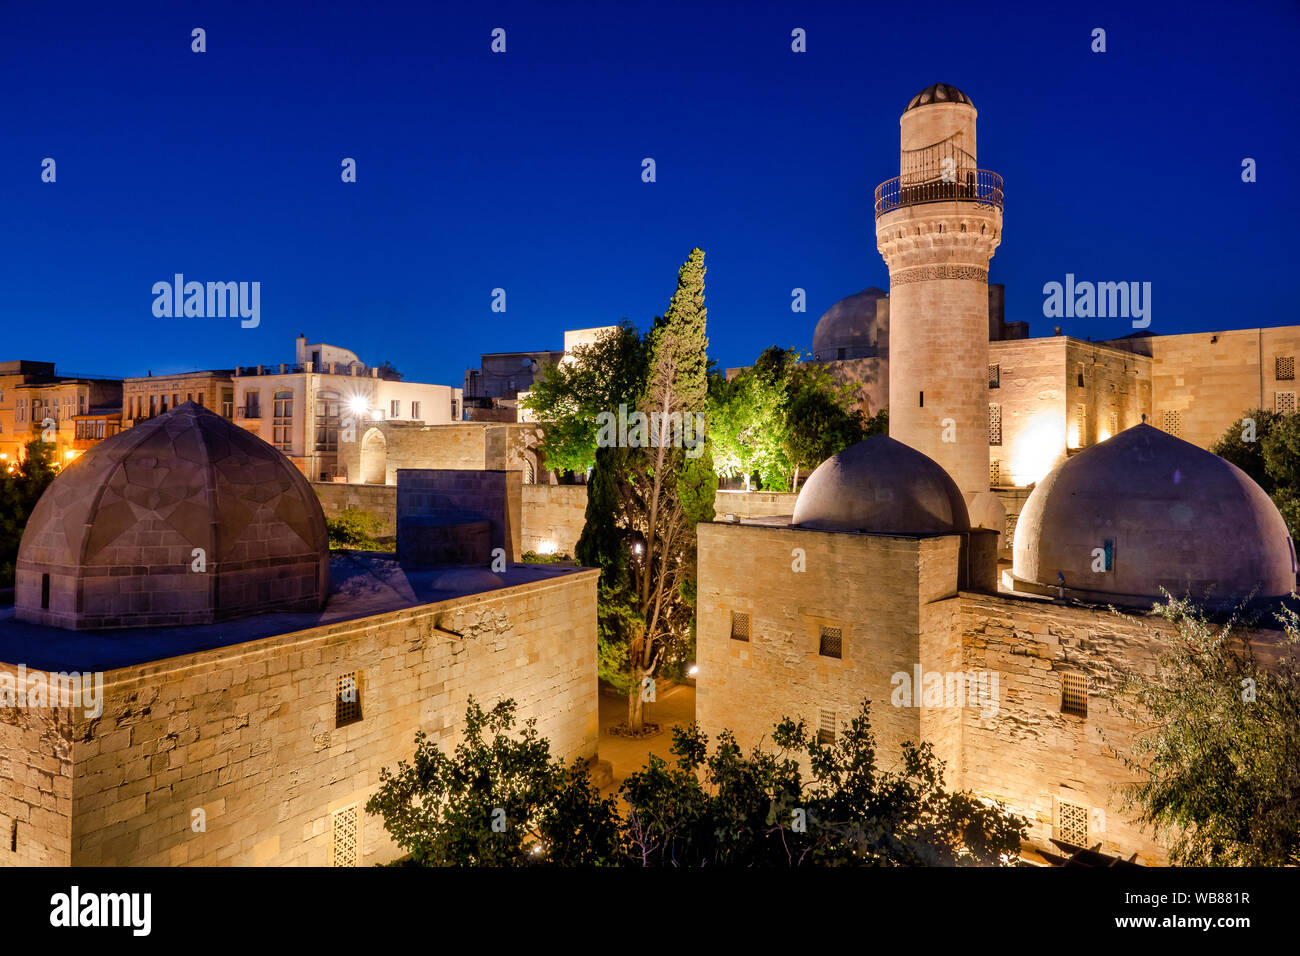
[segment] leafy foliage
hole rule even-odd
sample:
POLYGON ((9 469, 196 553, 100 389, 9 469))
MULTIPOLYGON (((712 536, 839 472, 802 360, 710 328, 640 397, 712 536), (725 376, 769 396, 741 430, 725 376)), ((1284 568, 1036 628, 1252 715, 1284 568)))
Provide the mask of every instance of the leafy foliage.
POLYGON ((34 439, 25 444, 25 456, 13 473, 0 473, 0 587, 12 587, 14 583, 17 558, 24 528, 40 497, 57 475, 53 459, 55 445, 34 439))
POLYGON ((553 469, 585 473, 595 465, 597 455, 598 415, 603 412, 616 412, 621 404, 634 408, 646 376, 647 343, 631 324, 624 319, 614 330, 604 333, 594 344, 575 347, 572 362, 543 366, 522 403, 540 421, 546 423, 545 446, 547 466, 553 469))
POLYGON ((567 770, 552 757, 531 720, 515 735, 513 701, 504 701, 485 714, 472 699, 467 710, 464 740, 449 757, 420 733, 413 763, 400 762, 395 773, 382 769, 380 787, 366 811, 382 815, 386 829, 415 865, 516 865, 673 867, 994 865, 1016 861, 1026 822, 967 794, 943 790, 943 766, 928 747, 906 745, 898 773, 879 770, 867 705, 833 745, 821 745, 800 724, 786 718, 774 730, 778 753, 758 747, 746 756, 728 731, 721 734, 712 753, 698 726, 675 729, 672 765, 655 755, 620 788, 628 811, 623 818, 612 800, 599 798, 580 760, 567 770), (805 782, 802 768, 811 766, 811 778, 805 782))
POLYGON ((550 755, 549 743, 538 735, 533 719, 526 721, 519 735, 512 734, 516 708, 514 700, 504 700, 486 712, 471 698, 466 712, 464 739, 448 756, 422 732, 417 734, 413 762, 400 761, 396 772, 381 768, 379 791, 367 802, 366 811, 381 816, 392 839, 410 854, 410 863, 427 866, 514 866, 536 864, 579 866, 615 863, 621 858, 617 812, 612 800, 602 800, 592 785, 584 761, 578 760, 567 769, 550 755))
POLYGON ((943 790, 943 765, 928 746, 905 745, 901 773, 879 770, 866 701, 857 716, 832 745, 822 745, 798 723, 786 718, 774 730, 778 754, 757 747, 746 757, 728 731, 721 734, 712 756, 698 727, 674 728, 675 767, 654 755, 645 770, 628 776, 622 790, 629 808, 626 826, 632 863, 647 866, 954 865, 994 865, 1017 857, 1026 822, 968 795, 943 790), (795 754, 805 754, 813 776, 805 783, 795 754))
POLYGON ((347 507, 335 517, 326 520, 331 549, 358 550, 394 550, 393 545, 380 541, 377 537, 384 528, 384 521, 374 513, 353 507, 347 507))
POLYGON ((1300 865, 1300 623, 1294 611, 1285 608, 1278 614, 1284 637, 1280 644, 1253 641, 1250 630, 1235 616, 1216 623, 1189 600, 1176 600, 1168 595, 1154 611, 1174 626, 1178 637, 1166 643, 1155 674, 1126 673, 1113 695, 1117 710, 1139 724, 1132 755, 1119 754, 1122 761, 1142 777, 1125 789, 1126 806, 1137 808, 1141 821, 1173 835, 1171 858, 1181 865, 1226 866, 1300 865), (1256 654, 1266 648, 1273 659, 1265 667, 1256 654))
POLYGON ((1260 409, 1243 412, 1239 420, 1229 427, 1210 450, 1239 467, 1269 494, 1285 520, 1292 537, 1300 539, 1300 414, 1284 415, 1260 409), (1246 425, 1247 420, 1254 422, 1253 437, 1246 425))

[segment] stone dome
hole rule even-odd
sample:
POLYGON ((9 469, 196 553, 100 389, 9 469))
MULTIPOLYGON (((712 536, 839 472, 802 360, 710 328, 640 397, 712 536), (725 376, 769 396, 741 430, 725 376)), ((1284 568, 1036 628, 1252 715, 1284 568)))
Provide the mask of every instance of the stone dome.
POLYGON ((951 477, 937 462, 909 446, 884 435, 875 435, 827 459, 811 474, 798 495, 792 521, 794 527, 825 531, 859 531, 884 534, 917 535, 950 533, 969 530, 969 519, 963 495, 951 477))
POLYGON ((1063 575, 1066 588, 1087 598, 1127 603, 1148 603, 1159 600, 1162 585, 1173 594, 1223 604, 1239 601, 1257 589, 1258 598, 1287 596, 1295 587, 1295 552, 1285 522, 1267 494, 1241 470, 1220 457, 1144 423, 1079 453, 1053 470, 1031 493, 1016 524, 1012 576, 1021 583, 1056 590, 1063 575), (1093 571, 1094 562, 1104 568, 1106 551, 1110 552, 1111 570, 1093 571))
POLYGON ((914 96, 908 104, 904 112, 918 107, 935 103, 944 103, 948 102, 974 105, 969 97, 954 86, 942 83, 936 83, 926 88, 914 96))
POLYGON ((888 321, 888 293, 876 287, 872 287, 840 300, 830 307, 819 319, 813 335, 813 353, 816 361, 877 357, 882 335, 887 337, 888 321))
POLYGON ((190 402, 102 441, 62 471, 39 500, 22 537, 16 571, 15 615, 22 620, 75 629, 201 624, 271 610, 319 610, 328 594, 329 542, 321 505, 307 480, 284 455, 256 436, 199 405, 190 402))

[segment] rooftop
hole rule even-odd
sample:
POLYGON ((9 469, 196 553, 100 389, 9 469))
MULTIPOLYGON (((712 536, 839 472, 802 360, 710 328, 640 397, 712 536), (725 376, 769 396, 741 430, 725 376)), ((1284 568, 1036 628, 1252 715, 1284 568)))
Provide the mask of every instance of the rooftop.
POLYGON ((335 553, 330 562, 331 589, 325 608, 319 612, 275 612, 208 625, 80 632, 15 620, 12 606, 0 608, 0 661, 33 669, 67 672, 107 671, 287 634, 316 627, 446 601, 508 587, 543 582, 580 572, 583 568, 560 565, 515 565, 496 575, 480 566, 405 570, 389 555, 377 553, 335 553))

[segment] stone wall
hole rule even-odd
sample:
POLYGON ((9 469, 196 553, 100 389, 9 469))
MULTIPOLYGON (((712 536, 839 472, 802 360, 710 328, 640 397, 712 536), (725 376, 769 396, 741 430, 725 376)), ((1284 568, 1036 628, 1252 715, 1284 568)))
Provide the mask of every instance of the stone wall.
MULTIPOLYGON (((0 707, 0 866, 41 866, 66 865, 70 862, 73 767, 74 711, 70 708, 36 708, 0 707)), ((16 667, 0 664, 0 670, 9 673, 17 686, 16 667)), ((37 674, 45 680, 44 672, 27 672, 37 674)))
POLYGON ((522 511, 520 473, 510 471, 478 471, 419 469, 403 469, 398 473, 397 498, 397 553, 399 562, 404 562, 404 527, 408 524, 427 524, 430 518, 451 522, 489 521, 492 526, 490 541, 492 549, 503 548, 507 562, 517 562, 521 555, 521 533, 522 511))
POLYGON ((392 485, 370 485, 315 482, 312 486, 320 500, 326 519, 334 519, 346 508, 356 508, 373 514, 383 521, 383 529, 379 532, 380 536, 394 535, 396 531, 396 487, 392 485))
POLYGON ((743 518, 749 518, 793 515, 797 493, 787 492, 752 492, 721 490, 715 493, 715 520, 723 520, 728 513, 743 518))
POLYGON ((566 760, 595 755, 598 735, 595 648, 595 571, 583 571, 445 601, 107 672, 103 716, 90 721, 78 710, 57 725, 25 718, 0 724, 0 813, 19 820, 19 854, 0 853, 0 864, 121 865, 330 865, 335 811, 357 808, 359 866, 386 862, 400 855, 379 820, 360 810, 379 785, 379 771, 413 755, 415 731, 424 730, 446 750, 458 741, 468 696, 487 706, 509 696, 517 700, 519 720, 535 717, 554 754, 566 760), (339 677, 357 674, 362 719, 337 727, 336 698, 339 677), (205 814, 205 832, 192 828, 198 809, 205 814), (52 755, 21 764, 19 754, 52 755))
POLYGON ((401 468, 530 471, 535 480, 548 480, 549 476, 542 470, 536 448, 540 433, 538 425, 467 422, 439 425, 424 425, 408 422, 387 421, 366 423, 355 428, 352 440, 339 439, 339 464, 349 483, 396 485, 396 471, 401 468))
POLYGON ((743 748, 755 746, 784 717, 803 718, 814 733, 826 719, 839 731, 856 715, 863 698, 873 701, 871 716, 885 766, 897 759, 902 741, 919 739, 921 708, 890 706, 892 676, 900 671, 910 675, 921 660, 920 634, 923 614, 955 615, 955 608, 940 612, 926 605, 955 605, 960 537, 946 536, 924 539, 816 532, 779 527, 715 523, 698 526, 699 567, 697 719, 710 738, 729 728, 743 748), (822 627, 840 629, 842 656, 838 659, 820 654, 822 627), (731 634, 735 614, 749 614, 749 641, 735 640, 731 634))
POLYGON ((523 485, 522 490, 522 550, 540 553, 559 553, 573 556, 584 526, 587 501, 587 489, 585 485, 523 485))
POLYGON ((1147 666, 1156 650, 1152 641, 1168 631, 1157 618, 1123 618, 1106 611, 1006 596, 962 593, 960 623, 962 658, 965 668, 998 672, 1001 698, 998 716, 985 720, 970 708, 964 711, 962 762, 950 763, 949 776, 962 787, 1005 802, 1011 810, 1029 819, 1032 841, 1048 847, 1061 802, 1087 808, 1089 817, 1088 846, 1102 843, 1102 852, 1129 856, 1136 851, 1142 863, 1167 862, 1166 850, 1148 832, 1128 821, 1121 812, 1118 788, 1132 779, 1108 748, 1126 749, 1131 742, 1132 722, 1118 716, 1102 695, 1114 685, 1117 661, 1134 667, 1147 666), (1062 673, 1087 674, 1089 695, 1086 718, 1062 713, 1062 673))

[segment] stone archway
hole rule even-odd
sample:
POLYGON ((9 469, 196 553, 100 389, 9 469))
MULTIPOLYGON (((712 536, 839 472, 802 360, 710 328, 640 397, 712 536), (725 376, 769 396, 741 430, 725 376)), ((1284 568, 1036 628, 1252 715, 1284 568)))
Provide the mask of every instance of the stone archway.
POLYGON ((383 432, 375 427, 366 432, 362 439, 360 455, 360 483, 371 484, 386 484, 387 455, 386 440, 383 432))

